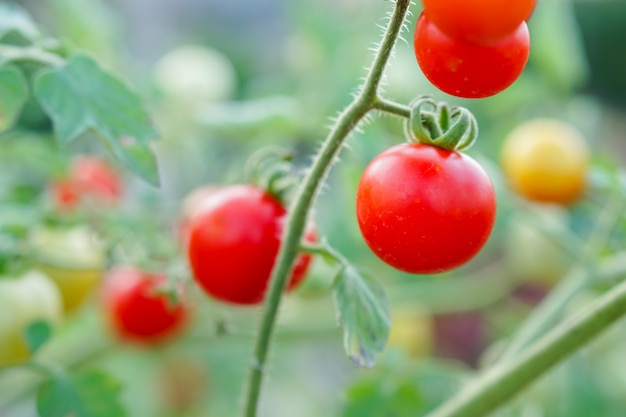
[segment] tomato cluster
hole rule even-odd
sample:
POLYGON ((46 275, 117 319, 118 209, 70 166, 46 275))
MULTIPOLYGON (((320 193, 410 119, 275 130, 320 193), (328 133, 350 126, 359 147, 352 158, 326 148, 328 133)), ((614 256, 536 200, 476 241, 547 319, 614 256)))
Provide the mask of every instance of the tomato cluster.
POLYGON ((529 18, 537 0, 514 0, 510 1, 492 0, 423 0, 424 9, 417 22, 414 35, 414 49, 418 63, 424 74, 437 88, 451 95, 467 98, 480 98, 492 96, 504 90, 516 80, 524 69, 529 56, 530 42, 528 29, 525 21, 529 18))

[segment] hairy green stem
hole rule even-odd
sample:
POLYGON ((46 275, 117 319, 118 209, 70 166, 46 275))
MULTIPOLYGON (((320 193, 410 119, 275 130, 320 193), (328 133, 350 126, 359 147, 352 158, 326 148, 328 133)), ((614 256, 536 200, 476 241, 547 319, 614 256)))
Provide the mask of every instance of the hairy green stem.
POLYGON ((342 147, 346 138, 370 110, 374 108, 382 75, 396 41, 399 35, 410 4, 410 0, 396 0, 395 7, 381 43, 360 94, 354 100, 340 115, 324 142, 307 175, 297 191, 287 217, 286 225, 276 263, 273 269, 263 315, 252 359, 248 380, 248 388, 244 408, 244 417, 256 417, 265 367, 273 335, 276 318, 284 289, 298 253, 309 210, 322 183, 328 174, 342 147))
POLYGON ((442 406, 426 417, 485 417, 495 410, 556 364, 573 353, 626 313, 626 280, 601 297, 589 307, 559 326, 511 361, 493 367, 442 406))

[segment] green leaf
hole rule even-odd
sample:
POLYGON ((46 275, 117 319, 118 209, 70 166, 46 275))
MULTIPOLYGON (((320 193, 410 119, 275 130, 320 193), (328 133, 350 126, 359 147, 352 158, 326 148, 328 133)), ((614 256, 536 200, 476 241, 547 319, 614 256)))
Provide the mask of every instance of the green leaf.
POLYGON ((64 377, 59 376, 58 378, 51 379, 43 383, 38 390, 36 400, 37 409, 40 417, 67 417, 72 411, 72 407, 74 392, 72 384, 64 377))
POLYGON ((121 384, 116 380, 101 371, 93 370, 79 374, 74 380, 76 389, 77 399, 74 411, 76 417, 123 417, 127 415, 121 404, 119 397, 122 390, 121 384))
POLYGON ((25 330, 25 337, 31 353, 31 355, 37 352, 50 338, 52 334, 52 327, 48 322, 44 321, 36 321, 28 325, 28 326, 25 330))
POLYGON ((378 417, 382 416, 405 417, 412 417, 423 416, 437 407, 458 391, 466 376, 466 371, 461 368, 451 366, 443 362, 436 361, 412 362, 405 356, 398 356, 394 357, 385 355, 380 365, 372 371, 365 372, 358 377, 347 390, 347 399, 340 417, 378 417))
POLYGON ((61 376, 42 385, 37 395, 37 407, 40 417, 125 417, 127 414, 121 404, 119 398, 121 391, 121 384, 101 371, 92 370, 83 372, 70 378, 61 376))
POLYGON ((132 170, 153 185, 158 185, 159 181, 156 158, 150 147, 150 142, 157 138, 157 133, 139 98, 119 80, 99 67, 95 61, 84 55, 75 55, 63 67, 50 70, 40 75, 35 82, 35 95, 43 108, 53 121, 56 136, 61 143, 66 144, 89 131, 94 131, 100 136, 111 151, 132 170))
POLYGON ((389 306, 383 287, 371 278, 361 275, 353 266, 346 266, 337 278, 333 286, 333 293, 340 322, 344 331, 344 347, 348 355, 356 365, 366 367, 372 367, 375 363, 375 356, 384 349, 388 337, 390 325, 390 315, 389 306))
POLYGON ((41 37, 40 32, 28 13, 22 8, 14 4, 4 3, 0 3, 0 42, 22 45, 25 43, 29 43, 41 37))
POLYGON ((8 65, 0 67, 0 133, 10 129, 19 115, 22 108, 29 96, 28 88, 26 79, 20 70, 16 67, 12 65, 8 65))

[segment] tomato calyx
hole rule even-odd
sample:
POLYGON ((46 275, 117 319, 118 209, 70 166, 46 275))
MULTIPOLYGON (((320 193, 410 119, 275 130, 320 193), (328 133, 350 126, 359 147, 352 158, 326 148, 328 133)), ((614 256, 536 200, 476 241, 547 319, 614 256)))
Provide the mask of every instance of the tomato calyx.
POLYGON ((468 149, 473 145, 478 136, 478 124, 472 113, 466 108, 454 106, 450 108, 446 102, 435 102, 430 96, 420 96, 410 104, 410 116, 405 123, 405 135, 410 143, 419 143, 434 146, 451 151, 459 151, 468 149))
POLYGON ((284 205, 289 201, 299 178, 293 174, 293 153, 291 150, 275 146, 263 148, 252 154, 246 163, 245 170, 247 182, 257 186, 265 191, 284 205))

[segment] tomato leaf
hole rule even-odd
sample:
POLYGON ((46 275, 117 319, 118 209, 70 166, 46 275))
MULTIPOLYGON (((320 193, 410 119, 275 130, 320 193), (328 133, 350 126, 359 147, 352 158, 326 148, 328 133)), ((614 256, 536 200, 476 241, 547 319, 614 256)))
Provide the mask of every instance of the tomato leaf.
POLYGON ((37 407, 40 417, 65 417, 69 416, 76 417, 125 417, 127 414, 121 404, 119 398, 121 391, 121 385, 114 379, 100 371, 92 370, 80 373, 69 378, 62 376, 46 382, 40 388, 37 395, 37 407))
POLYGON ((48 322, 44 321, 36 321, 28 325, 28 326, 25 330, 25 337, 31 353, 31 355, 37 352, 50 338, 52 334, 52 327, 48 322))
POLYGON ((94 60, 84 55, 75 55, 62 67, 46 71, 35 80, 35 94, 42 107, 53 121, 56 137, 63 145, 90 131, 95 131, 103 140, 116 157, 122 161, 132 170, 154 186, 159 184, 157 161, 149 143, 157 138, 157 133, 139 99, 128 87, 112 75, 102 70, 94 60))
POLYGON ((16 67, 12 65, 0 66, 0 133, 10 129, 19 115, 22 108, 28 98, 29 93, 26 79, 20 70, 16 67))
POLYGON ((340 322, 344 331, 344 347, 349 357, 356 365, 364 367, 372 367, 375 363, 375 356, 384 349, 388 337, 390 325, 390 309, 383 287, 371 278, 360 274, 354 267, 347 265, 337 277, 333 285, 333 294, 340 322))
POLYGON ((59 376, 43 383, 39 388, 37 393, 36 402, 37 410, 40 417, 67 417, 72 411, 72 405, 74 394, 73 385, 63 376, 59 376))

